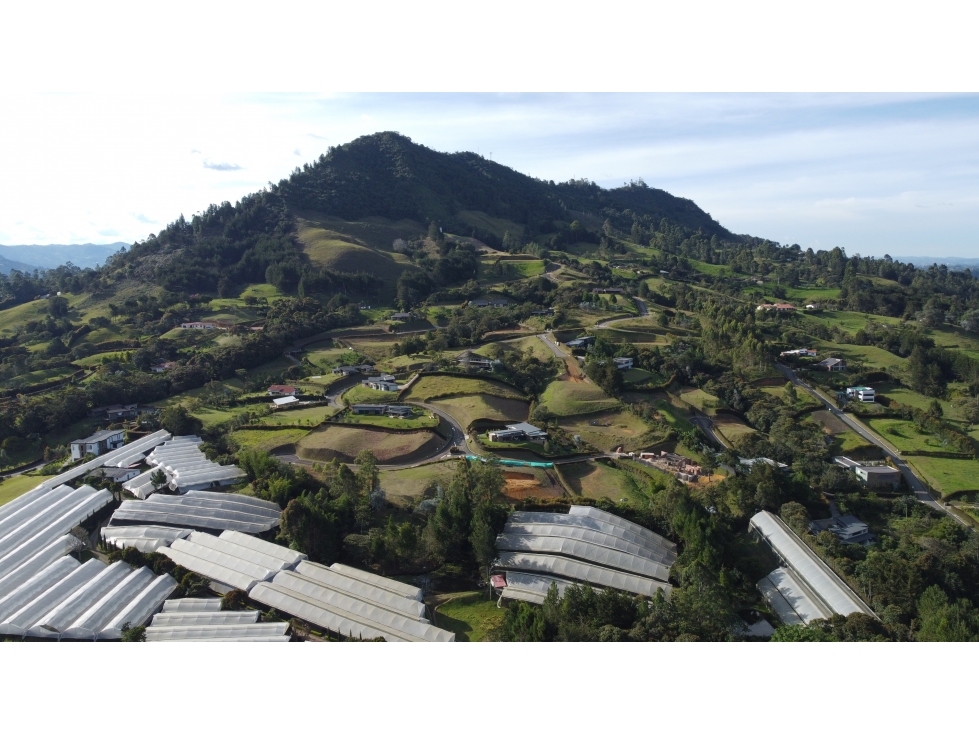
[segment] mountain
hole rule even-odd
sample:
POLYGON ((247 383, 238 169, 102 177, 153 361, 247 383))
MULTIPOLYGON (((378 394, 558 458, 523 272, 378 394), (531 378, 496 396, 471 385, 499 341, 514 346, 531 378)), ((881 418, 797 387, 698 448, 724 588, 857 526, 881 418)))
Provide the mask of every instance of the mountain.
POLYGON ((31 270, 38 268, 48 269, 71 263, 82 268, 92 268, 103 265, 108 257, 127 247, 127 243, 117 242, 109 245, 86 244, 58 245, 0 245, 0 272, 9 273, 10 269, 31 270))
POLYGON ((923 256, 902 256, 894 259, 915 265, 916 267, 927 268, 933 265, 944 265, 951 270, 958 270, 971 269, 979 278, 979 258, 945 257, 923 256))

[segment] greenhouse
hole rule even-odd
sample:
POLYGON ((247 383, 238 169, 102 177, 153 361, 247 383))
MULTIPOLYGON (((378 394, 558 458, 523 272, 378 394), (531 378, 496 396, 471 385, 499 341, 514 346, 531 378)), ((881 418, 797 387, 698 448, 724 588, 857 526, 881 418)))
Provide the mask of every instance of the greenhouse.
POLYGON ((192 492, 184 496, 154 495, 145 501, 124 501, 113 514, 110 522, 110 526, 141 525, 157 525, 204 530, 236 530, 244 533, 259 534, 278 526, 281 510, 273 510, 221 494, 192 492), (202 498, 196 494, 210 495, 202 498))
POLYGON ((506 585, 501 592, 501 599, 512 599, 525 601, 536 604, 543 604, 552 584, 556 585, 559 596, 563 596, 564 592, 574 583, 556 577, 516 572, 508 572, 506 578, 506 585))
POLYGON ((653 551, 662 551, 671 564, 676 561, 676 545, 648 531, 641 533, 588 516, 545 512, 516 511, 510 515, 509 523, 516 525, 554 526, 585 529, 622 539, 653 551), (655 540, 649 536, 655 536, 655 540))
POLYGON ((630 593, 653 597, 659 591, 669 594, 671 588, 668 583, 564 557, 539 553, 501 552, 493 567, 508 572, 512 570, 539 575, 555 576, 580 583, 586 583, 593 586, 613 588, 630 593))
POLYGON ((675 555, 658 547, 651 548, 643 544, 639 544, 605 533, 580 527, 543 523, 512 523, 508 522, 504 529, 504 534, 534 537, 549 537, 579 540, 668 565, 675 563, 675 555))
POLYGON ((513 534, 505 533, 496 537, 496 549, 503 551, 546 554, 569 557, 577 560, 663 581, 669 581, 670 566, 634 555, 603 547, 595 544, 569 538, 513 534))
POLYGON ((870 608, 779 518, 770 512, 762 511, 753 516, 749 523, 749 530, 762 539, 786 567, 775 571, 759 583, 759 588, 766 597, 776 600, 772 604, 774 612, 788 604, 796 616, 788 615, 782 621, 788 624, 797 617, 805 624, 817 619, 827 618, 833 614, 848 615, 855 612, 876 616, 870 608))
POLYGON ((179 538, 187 538, 192 531, 187 529, 148 525, 140 526, 107 526, 101 529, 100 534, 105 543, 120 549, 133 547, 143 553, 152 553, 162 547, 168 546, 175 540, 179 538))

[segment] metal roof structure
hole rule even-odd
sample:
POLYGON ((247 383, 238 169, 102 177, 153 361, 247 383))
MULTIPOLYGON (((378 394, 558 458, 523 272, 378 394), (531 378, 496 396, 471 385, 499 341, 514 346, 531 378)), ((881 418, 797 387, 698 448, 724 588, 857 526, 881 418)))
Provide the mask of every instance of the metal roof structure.
POLYGON ((257 583, 248 594, 254 600, 346 637, 374 638, 381 637, 389 641, 455 641, 455 634, 433 626, 426 620, 421 589, 339 564, 327 567, 304 560, 297 566, 296 571, 281 571, 269 582, 257 583))
MULTIPOLYGON (((760 582, 758 587, 767 598, 775 599, 775 593, 792 609, 796 617, 806 624, 817 619, 827 618, 835 613, 845 616, 856 612, 876 616, 866 603, 856 594, 778 517, 766 510, 753 515, 749 523, 749 529, 763 539, 788 569, 778 569, 760 582)), ((776 614, 784 605, 777 601, 770 602, 776 614)), ((794 619, 791 614, 782 619, 788 624, 799 623, 787 619, 794 619)))
POLYGON ((553 555, 534 553, 501 552, 493 566, 506 571, 513 570, 535 574, 561 577, 570 581, 589 584, 593 586, 613 588, 631 593, 652 597, 661 590, 668 594, 672 588, 669 584, 661 581, 568 558, 553 555))
POLYGON ((163 495, 153 495, 145 501, 124 501, 113 514, 110 522, 110 526, 135 525, 157 525, 171 527, 218 531, 233 530, 253 534, 263 533, 279 525, 281 510, 278 505, 239 495, 200 491, 192 491, 183 496, 163 495))

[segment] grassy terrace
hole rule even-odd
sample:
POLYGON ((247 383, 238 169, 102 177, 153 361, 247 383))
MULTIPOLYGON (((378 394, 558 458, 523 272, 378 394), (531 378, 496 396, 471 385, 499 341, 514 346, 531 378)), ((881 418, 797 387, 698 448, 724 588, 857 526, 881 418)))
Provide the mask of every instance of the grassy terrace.
POLYGON ((914 467, 928 482, 932 487, 944 493, 967 489, 979 489, 979 461, 967 459, 952 459, 914 456, 906 457, 906 461, 914 467))
POLYGON ((271 452, 290 444, 294 444, 307 435, 308 431, 300 429, 289 428, 285 429, 253 430, 241 430, 231 433, 232 438, 243 448, 267 452, 271 452))
POLYGON ((347 424, 385 427, 400 430, 408 430, 426 428, 435 428, 438 424, 438 418, 426 413, 416 413, 412 418, 406 419, 388 416, 355 415, 348 412, 342 417, 341 422, 347 424))
POLYGON ((523 397, 517 389, 506 384, 490 380, 456 377, 449 375, 421 376, 403 395, 403 399, 408 400, 425 401, 436 398, 465 395, 488 395, 506 398, 523 397))
POLYGON ((455 633, 457 642, 477 642, 492 639, 493 630, 500 624, 504 610, 497 608, 495 601, 489 599, 485 591, 476 591, 442 595, 440 599, 445 599, 437 608, 434 621, 435 625, 455 633))
POLYGON ((664 431, 648 425, 626 408, 617 410, 565 418, 558 421, 559 425, 570 434, 579 435, 589 444, 605 452, 609 452, 620 446, 627 452, 641 449, 658 442, 664 438, 664 431))
POLYGON ((402 469, 381 471, 379 477, 380 486, 390 500, 396 502, 405 502, 412 499, 417 500, 422 499, 429 484, 433 482, 440 484, 443 488, 447 486, 457 466, 458 460, 451 460, 442 462, 427 464, 418 467, 402 469))
POLYGON ((608 397, 598 386, 591 382, 579 382, 572 379, 558 379, 549 384, 541 397, 540 403, 556 416, 573 416, 612 410, 616 409, 620 405, 617 400, 608 397))
POLYGON ((561 465, 560 471, 565 480, 575 494, 584 497, 595 498, 606 497, 616 502, 632 499, 640 492, 632 478, 626 473, 601 463, 592 461, 561 465))

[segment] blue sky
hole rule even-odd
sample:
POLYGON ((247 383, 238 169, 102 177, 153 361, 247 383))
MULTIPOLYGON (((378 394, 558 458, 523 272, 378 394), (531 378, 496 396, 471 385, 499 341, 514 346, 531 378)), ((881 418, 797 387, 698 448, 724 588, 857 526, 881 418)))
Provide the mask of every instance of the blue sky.
POLYGON ((171 98, 119 94, 20 96, 10 100, 20 113, 6 118, 0 145, 0 244, 132 241, 143 238, 183 213, 188 216, 211 203, 236 199, 284 176, 334 145, 379 130, 396 130, 438 151, 474 150, 530 175, 557 180, 586 177, 608 187, 635 179, 695 201, 730 230, 820 249, 842 246, 850 253, 979 257, 979 96, 758 94, 493 95, 485 94, 250 95, 204 97, 175 93, 171 98))

